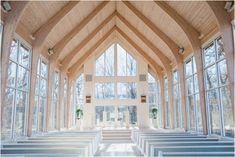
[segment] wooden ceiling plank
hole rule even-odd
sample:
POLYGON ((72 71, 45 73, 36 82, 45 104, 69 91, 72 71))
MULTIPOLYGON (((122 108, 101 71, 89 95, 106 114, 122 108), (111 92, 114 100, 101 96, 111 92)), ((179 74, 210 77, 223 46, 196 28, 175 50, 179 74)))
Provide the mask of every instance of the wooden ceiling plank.
POLYGON ((115 29, 115 27, 114 27, 111 29, 101 38, 87 51, 84 54, 84 55, 77 60, 76 63, 74 63, 70 68, 69 66, 68 72, 69 70, 69 75, 74 76, 76 74, 77 70, 81 69, 80 68, 86 60, 99 46, 101 44, 105 41, 108 36, 109 38, 109 35, 111 35, 115 29))
POLYGON ((60 10, 51 18, 45 23, 37 30, 33 33, 33 36, 36 37, 45 32, 47 32, 51 30, 52 30, 53 27, 64 17, 80 2, 78 1, 71 1, 73 2, 68 2, 68 4, 66 5, 60 10))
POLYGON ((179 46, 170 38, 163 32, 150 20, 138 10, 129 2, 127 1, 123 1, 123 2, 137 17, 147 26, 161 39, 162 39, 162 41, 166 43, 166 44, 170 49, 174 58, 177 63, 182 62, 182 54, 181 56, 178 52, 179 50, 179 46))
POLYGON ((129 29, 133 32, 148 46, 158 57, 161 61, 163 65, 165 70, 168 71, 170 71, 172 69, 171 65, 171 61, 164 55, 163 54, 158 48, 143 35, 133 26, 119 13, 117 11, 117 16, 129 29))
POLYGON ((121 29, 117 27, 116 29, 119 34, 129 43, 145 58, 150 64, 151 65, 153 66, 155 70, 158 74, 159 75, 161 74, 163 70, 161 66, 152 59, 145 51, 134 42, 133 41, 129 36, 128 38, 128 35, 124 33, 121 29))
POLYGON ((61 62, 62 67, 61 68, 62 71, 67 70, 69 64, 73 58, 77 53, 78 52, 88 43, 89 43, 90 40, 94 38, 105 25, 111 21, 116 14, 116 12, 114 12, 110 15, 97 27, 81 42, 70 52, 68 54, 61 62))
POLYGON ((187 36, 189 33, 191 37, 191 33, 192 34, 198 37, 200 36, 200 33, 189 23, 180 15, 172 8, 165 2, 159 1, 154 1, 155 3, 156 4, 169 16, 181 27, 186 34, 187 36))
POLYGON ((70 40, 74 38, 88 23, 108 4, 108 1, 105 1, 103 2, 99 5, 84 19, 74 28, 67 34, 57 43, 55 45, 53 48, 54 53, 51 57, 52 61, 53 60, 57 59, 60 54, 65 46, 70 42, 70 40))

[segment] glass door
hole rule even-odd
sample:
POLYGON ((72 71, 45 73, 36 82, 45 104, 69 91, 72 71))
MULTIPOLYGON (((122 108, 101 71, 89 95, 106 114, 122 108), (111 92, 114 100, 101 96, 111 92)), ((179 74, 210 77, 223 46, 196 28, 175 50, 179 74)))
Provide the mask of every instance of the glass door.
POLYGON ((128 117, 127 116, 127 106, 118 106, 118 110, 117 108, 118 114, 118 120, 117 118, 118 122, 118 126, 122 127, 126 127, 126 121, 128 117))

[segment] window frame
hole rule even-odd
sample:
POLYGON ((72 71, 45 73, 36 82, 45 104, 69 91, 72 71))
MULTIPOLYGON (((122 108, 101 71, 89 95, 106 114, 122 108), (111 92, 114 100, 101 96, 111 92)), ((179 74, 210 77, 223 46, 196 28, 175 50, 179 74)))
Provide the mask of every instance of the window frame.
MULTIPOLYGON (((221 89, 222 89, 229 86, 229 78, 225 84, 222 84, 221 85, 219 76, 221 76, 221 74, 219 68, 219 64, 224 61, 226 61, 226 67, 227 69, 227 65, 226 54, 221 58, 220 57, 219 59, 217 47, 219 45, 217 44, 218 40, 222 40, 222 37, 219 35, 213 38, 205 45, 204 46, 202 50, 203 62, 204 83, 205 96, 206 102, 207 121, 208 123, 207 125, 208 129, 208 133, 209 135, 213 135, 227 137, 226 134, 225 128, 224 113, 224 106, 222 103, 222 96, 221 89), (217 102, 219 115, 220 125, 220 134, 218 134, 212 133, 212 128, 210 115, 209 110, 210 112, 210 106, 208 97, 208 93, 212 91, 215 91, 217 94, 217 102), (215 87, 207 89, 207 83, 206 76, 205 74, 207 69, 212 68, 210 67, 215 66, 216 68, 216 79, 217 77, 216 85, 215 87), (208 65, 205 65, 205 59, 204 61, 205 55, 204 53, 206 48, 211 45, 212 44, 214 45, 215 57, 215 62, 212 63, 208 65)), ((227 76, 228 74, 228 69, 225 70, 227 70, 227 76)))
MULTIPOLYGON (((10 54, 9 56, 8 69, 11 61, 13 63, 16 65, 15 74, 15 80, 14 87, 8 85, 8 81, 9 77, 7 77, 6 90, 9 89, 13 90, 13 98, 14 98, 12 106, 11 119, 11 133, 10 137, 7 137, 7 139, 16 139, 21 137, 22 136, 17 136, 15 131, 16 115, 16 103, 17 94, 20 92, 27 94, 27 98, 26 102, 27 104, 23 107, 25 107, 24 112, 25 113, 23 125, 24 127, 22 131, 23 131, 22 137, 26 136, 27 132, 28 124, 29 104, 29 98, 31 87, 30 82, 31 76, 32 58, 32 48, 30 44, 28 43, 22 38, 18 35, 16 33, 11 43, 11 45, 13 41, 16 41, 17 47, 17 56, 16 60, 11 59, 10 54), (20 89, 17 84, 18 79, 19 75, 18 76, 19 71, 19 67, 22 68, 28 72, 28 78, 27 82, 28 82, 27 90, 23 89, 20 89), (21 45, 28 50, 29 56, 29 62, 28 67, 25 66, 20 63, 19 58, 20 49, 21 45)), ((11 49, 10 52, 11 54, 11 49)))

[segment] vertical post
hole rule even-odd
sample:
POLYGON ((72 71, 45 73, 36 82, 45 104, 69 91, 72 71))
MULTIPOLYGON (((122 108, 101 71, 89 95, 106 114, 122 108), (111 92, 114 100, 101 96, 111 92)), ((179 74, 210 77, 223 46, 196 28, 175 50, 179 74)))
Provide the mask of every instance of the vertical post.
POLYGON ((185 87, 184 71, 184 63, 178 63, 178 69, 180 88, 181 104, 182 113, 183 127, 186 132, 187 130, 187 126, 188 128, 187 124, 186 107, 186 102, 185 87))
POLYGON ((173 129, 174 127, 174 110, 173 95, 173 78, 172 73, 170 70, 168 73, 167 71, 168 86, 168 104, 170 111, 170 128, 173 129))
POLYGON ((46 131, 50 131, 52 128, 51 123, 52 125, 52 119, 51 115, 52 116, 51 112, 52 112, 51 108, 53 101, 52 103, 53 97, 52 99, 53 95, 52 92, 53 92, 54 76, 54 64, 51 62, 49 62, 49 66, 48 81, 48 92, 47 107, 46 122, 46 131))
MULTIPOLYGON (((146 102, 141 102, 141 95, 145 95, 147 98, 148 88, 148 84, 147 79, 144 81, 139 80, 139 77, 138 79, 138 87, 137 85, 138 90, 137 99, 139 103, 138 104, 137 110, 138 124, 140 128, 146 128, 150 127, 149 113, 147 99, 146 102)), ((148 65, 144 62, 142 58, 139 57, 137 61, 138 61, 138 72, 137 76, 141 75, 139 74, 143 74, 147 77, 148 65)))
POLYGON ((165 128, 166 128, 166 120, 165 115, 166 117, 165 108, 165 102, 164 95, 165 97, 164 90, 164 81, 162 75, 160 78, 159 76, 159 81, 160 91, 161 101, 162 115, 162 127, 165 128))

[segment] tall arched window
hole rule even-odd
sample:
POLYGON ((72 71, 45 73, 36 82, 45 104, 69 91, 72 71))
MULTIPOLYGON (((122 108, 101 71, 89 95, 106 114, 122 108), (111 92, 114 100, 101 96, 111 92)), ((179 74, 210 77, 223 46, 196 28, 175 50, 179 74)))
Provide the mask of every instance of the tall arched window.
MULTIPOLYGON (((100 77, 108 77, 112 76, 114 77, 116 76, 120 78, 121 77, 125 78, 126 77, 132 77, 136 76, 136 60, 123 48, 118 44, 112 44, 107 50, 96 59, 95 66, 95 76, 100 77)), ((135 78, 131 79, 128 80, 130 81, 126 81, 126 79, 121 79, 121 81, 117 81, 117 80, 113 78, 113 80, 95 82, 95 98, 98 99, 113 99, 117 98, 122 99, 136 99, 137 95, 137 86, 135 78)))
POLYGON ((96 76, 136 76, 136 61, 123 47, 118 44, 113 44, 102 54, 96 59, 95 68, 95 72, 96 76))
POLYGON ((114 43, 105 50, 102 54, 97 57, 95 61, 94 86, 95 89, 94 94, 94 100, 96 104, 95 109, 96 119, 95 121, 96 125, 101 125, 103 122, 105 126, 114 125, 122 126, 126 124, 135 125, 137 124, 137 84, 138 80, 137 73, 137 63, 135 58, 129 53, 118 43, 114 43), (129 123, 125 122, 129 119, 129 123))

